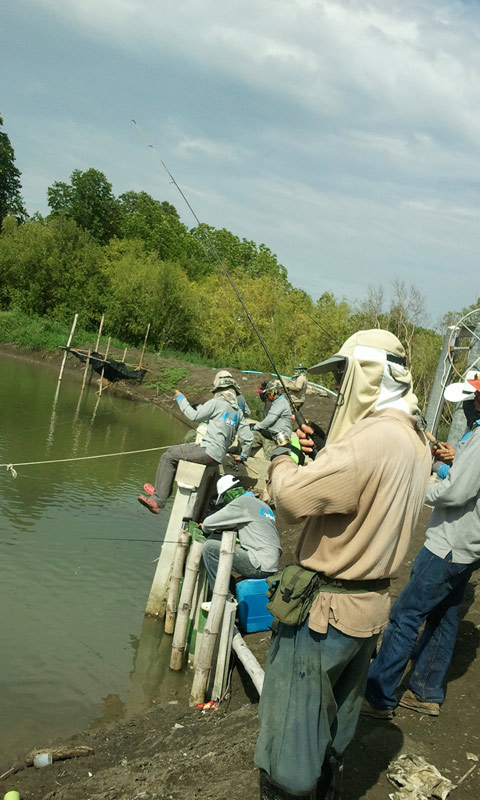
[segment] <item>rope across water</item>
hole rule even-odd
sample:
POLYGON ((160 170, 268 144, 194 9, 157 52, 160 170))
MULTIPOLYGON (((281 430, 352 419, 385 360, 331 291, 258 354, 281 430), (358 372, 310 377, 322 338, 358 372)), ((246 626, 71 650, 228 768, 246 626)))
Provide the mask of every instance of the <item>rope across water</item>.
POLYGON ((35 465, 60 463, 95 459, 119 456, 149 452, 167 449, 170 445, 165 446, 155 447, 152 448, 129 451, 124 451, 113 453, 103 454, 88 456, 59 459, 27 462, 8 463, 0 464, 0 468, 4 467, 12 472, 12 476, 16 477, 15 471, 14 467, 35 465))

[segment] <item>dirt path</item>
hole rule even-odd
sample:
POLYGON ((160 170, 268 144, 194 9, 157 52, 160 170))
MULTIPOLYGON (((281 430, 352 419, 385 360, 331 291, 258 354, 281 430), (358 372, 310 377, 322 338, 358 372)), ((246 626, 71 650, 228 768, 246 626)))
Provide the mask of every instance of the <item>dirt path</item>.
MULTIPOLYGON (((157 705, 137 717, 75 735, 72 742, 37 742, 38 748, 56 745, 91 745, 95 751, 91 756, 56 762, 51 766, 41 769, 23 767, 9 778, 0 781, 0 792, 16 788, 24 800, 150 800, 196 800, 247 800, 257 797, 257 773, 252 762, 257 728, 257 697, 254 689, 242 673, 236 668, 233 673, 231 699, 216 712, 201 713, 171 702, 157 705)), ((451 794, 452 800, 477 800, 480 794, 480 763, 470 760, 469 756, 480 757, 480 731, 477 709, 480 668, 477 654, 480 638, 480 614, 478 603, 480 576, 476 572, 466 593, 455 654, 449 671, 447 697, 439 718, 424 717, 400 708, 392 721, 384 722, 361 718, 355 738, 347 754, 343 800, 387 800, 393 788, 386 778, 387 764, 401 753, 421 754, 455 783, 475 767, 451 794)), ((179 385, 194 403, 208 398, 212 374, 210 368, 185 365, 189 373, 179 385)), ((422 542, 430 511, 424 508, 399 577, 394 583, 393 594, 397 595, 406 582, 411 563, 422 542)), ((306 405, 306 414, 321 424, 328 418, 331 401, 327 398, 310 397, 306 405)), ((264 664, 269 634, 246 635, 247 643, 264 664)), ((290 560, 297 532, 291 529, 280 531, 285 563, 290 560)), ((171 395, 161 396, 153 389, 138 386, 134 391, 155 402, 169 403, 171 395)), ((238 372, 242 387, 251 392, 259 385, 260 376, 248 376, 246 382, 238 372)), ((58 368, 58 356, 22 355, 58 368)), ((0 757, 0 772, 10 768, 0 757)), ((67 362, 69 371, 81 370, 67 362)))

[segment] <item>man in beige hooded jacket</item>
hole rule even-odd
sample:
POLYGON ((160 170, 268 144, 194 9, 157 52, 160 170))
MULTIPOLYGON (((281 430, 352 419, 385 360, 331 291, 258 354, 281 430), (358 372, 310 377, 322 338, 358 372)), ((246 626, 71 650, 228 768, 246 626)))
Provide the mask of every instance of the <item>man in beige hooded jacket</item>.
POLYGON ((370 661, 379 634, 387 622, 390 605, 388 585, 404 558, 412 531, 422 506, 431 466, 430 452, 422 427, 402 344, 392 333, 378 329, 359 332, 349 338, 335 356, 310 368, 310 372, 338 372, 339 392, 325 447, 308 466, 299 466, 287 455, 273 457, 269 473, 270 492, 278 517, 288 524, 305 523, 295 551, 298 564, 322 574, 322 583, 335 582, 331 591, 322 589, 315 599, 306 622, 297 628, 281 624, 270 648, 259 712, 260 732, 254 759, 260 768, 261 800, 290 800, 298 797, 334 800, 338 799, 343 753, 355 732, 370 661))

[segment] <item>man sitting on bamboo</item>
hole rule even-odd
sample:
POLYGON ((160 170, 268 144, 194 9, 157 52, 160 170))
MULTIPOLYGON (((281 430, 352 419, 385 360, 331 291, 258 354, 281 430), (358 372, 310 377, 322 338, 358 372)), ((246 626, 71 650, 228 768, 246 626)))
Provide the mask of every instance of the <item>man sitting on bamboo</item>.
MULTIPOLYGON (((237 530, 237 539, 233 560, 232 571, 246 578, 261 579, 277 572, 281 550, 279 537, 276 527, 274 514, 270 507, 241 486, 239 479, 231 475, 224 475, 217 482, 217 505, 223 504, 222 508, 205 518, 201 526, 206 535, 227 530, 237 530)), ((216 538, 208 538, 203 547, 203 557, 210 587, 213 590, 217 573, 220 555, 221 541, 216 538)))
POLYGON ((212 390, 214 398, 194 408, 181 391, 175 390, 175 399, 181 412, 191 421, 207 422, 207 429, 200 443, 174 445, 168 448, 160 460, 157 470, 155 484, 144 483, 145 495, 138 496, 139 502, 153 513, 159 514, 171 493, 179 460, 206 465, 217 465, 222 463, 229 448, 238 434, 242 441, 242 450, 238 460, 245 461, 249 454, 253 436, 242 412, 238 405, 234 379, 230 376, 215 380, 212 390))

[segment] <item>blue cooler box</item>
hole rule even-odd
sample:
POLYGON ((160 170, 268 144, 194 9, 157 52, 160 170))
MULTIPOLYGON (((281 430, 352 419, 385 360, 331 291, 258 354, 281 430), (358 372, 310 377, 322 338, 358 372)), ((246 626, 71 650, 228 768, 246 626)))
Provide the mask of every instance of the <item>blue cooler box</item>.
POLYGON ((250 633, 270 630, 273 620, 273 616, 266 607, 267 601, 266 593, 268 585, 265 579, 245 579, 237 583, 236 588, 236 595, 238 603, 238 617, 241 628, 246 633, 250 633))

